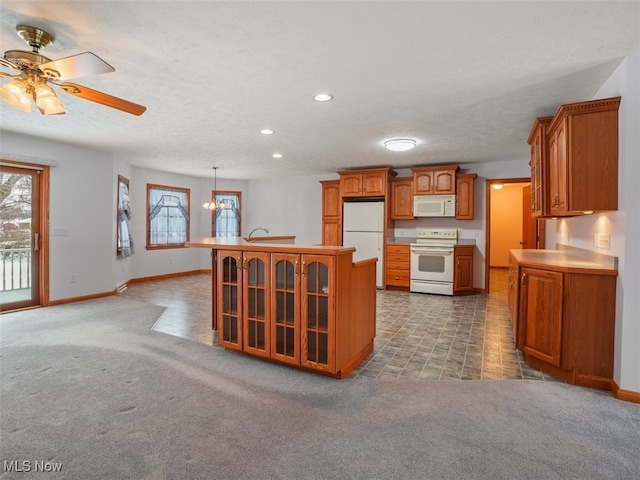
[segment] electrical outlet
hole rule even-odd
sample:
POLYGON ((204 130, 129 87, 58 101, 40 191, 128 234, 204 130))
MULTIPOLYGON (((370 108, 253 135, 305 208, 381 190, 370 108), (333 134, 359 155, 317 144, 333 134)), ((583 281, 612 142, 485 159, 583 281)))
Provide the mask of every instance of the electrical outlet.
POLYGON ((73 272, 70 276, 70 283, 76 283, 77 281, 77 275, 74 273, 73 272))
POLYGON ((611 234, 597 233, 594 236, 594 247, 604 250, 610 250, 611 234))

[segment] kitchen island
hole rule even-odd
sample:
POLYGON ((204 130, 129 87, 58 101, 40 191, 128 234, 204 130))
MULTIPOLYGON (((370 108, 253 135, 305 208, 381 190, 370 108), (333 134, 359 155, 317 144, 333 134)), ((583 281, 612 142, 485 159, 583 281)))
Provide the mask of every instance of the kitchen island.
POLYGON ((352 257, 355 249, 336 246, 265 243, 251 243, 239 237, 227 238, 206 237, 188 242, 187 247, 204 248, 212 250, 212 328, 218 331, 218 343, 225 348, 343 379, 365 358, 372 352, 376 318, 376 258, 353 263, 352 257))

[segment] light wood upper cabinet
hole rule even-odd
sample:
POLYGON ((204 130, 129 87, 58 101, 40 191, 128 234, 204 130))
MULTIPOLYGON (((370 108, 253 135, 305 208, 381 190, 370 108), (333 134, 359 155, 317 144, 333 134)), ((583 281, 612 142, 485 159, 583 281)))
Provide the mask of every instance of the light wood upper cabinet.
POLYGON ((369 169, 337 172, 340 176, 340 181, 341 197, 386 197, 387 193, 389 176, 395 176, 396 172, 389 168, 379 168, 375 169, 369 169))
POLYGON ((549 146, 549 211, 551 216, 573 216, 595 211, 618 210, 618 112, 620 97, 600 100, 562 105, 554 117, 548 128, 549 146))
POLYGON ((536 119, 532 128, 528 141, 531 153, 530 161, 531 173, 531 215, 536 218, 549 215, 549 147, 547 133, 547 129, 554 117, 541 117, 536 119))
POLYGON ((322 187, 322 217, 341 217, 341 208, 342 204, 340 196, 340 180, 334 180, 330 181, 321 181, 322 187))
POLYGON ((474 217, 474 181, 477 176, 474 172, 467 174, 458 174, 456 178, 457 187, 456 200, 456 219, 461 220, 472 220, 474 217))
POLYGON ((342 245, 342 225, 341 221, 342 215, 341 180, 333 180, 329 181, 321 181, 322 189, 322 245, 342 245))
POLYGON ((413 219, 413 179, 409 177, 407 178, 396 178, 391 181, 391 210, 390 217, 392 220, 401 219, 413 219))
POLYGON ((447 166, 413 167, 412 169, 414 176, 414 194, 419 195, 442 194, 456 194, 456 174, 459 168, 457 165, 449 165, 447 166))

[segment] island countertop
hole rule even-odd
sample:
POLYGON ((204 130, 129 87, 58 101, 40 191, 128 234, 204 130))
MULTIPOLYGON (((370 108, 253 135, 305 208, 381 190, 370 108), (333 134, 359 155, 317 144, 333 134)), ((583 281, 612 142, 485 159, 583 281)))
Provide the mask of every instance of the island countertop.
POLYGON ((186 243, 186 247, 205 248, 219 250, 250 251, 255 252, 299 253, 310 254, 318 254, 341 255, 355 252, 355 247, 330 246, 324 245, 288 244, 260 242, 249 242, 240 237, 205 237, 192 240, 186 243))

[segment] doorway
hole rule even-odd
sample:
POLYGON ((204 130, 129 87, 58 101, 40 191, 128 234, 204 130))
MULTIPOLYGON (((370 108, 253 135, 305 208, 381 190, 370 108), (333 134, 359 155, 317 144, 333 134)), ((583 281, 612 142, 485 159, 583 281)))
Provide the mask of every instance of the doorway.
POLYGON ((46 219, 49 178, 49 169, 45 166, 31 165, 3 160, 0 166, 0 221, 2 228, 0 235, 0 312, 40 306, 48 301, 47 289, 48 281, 48 233, 42 228, 47 224, 46 219))
POLYGON ((488 179, 486 183, 486 218, 485 289, 487 293, 491 292, 491 285, 493 281, 495 288, 505 289, 508 267, 509 250, 524 248, 530 249, 544 248, 544 222, 532 218, 530 214, 531 208, 530 178, 508 178, 506 179, 488 179))

